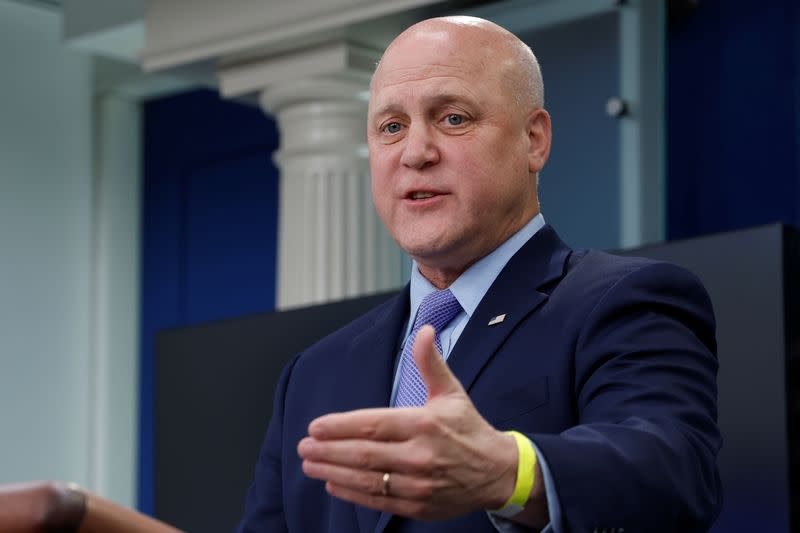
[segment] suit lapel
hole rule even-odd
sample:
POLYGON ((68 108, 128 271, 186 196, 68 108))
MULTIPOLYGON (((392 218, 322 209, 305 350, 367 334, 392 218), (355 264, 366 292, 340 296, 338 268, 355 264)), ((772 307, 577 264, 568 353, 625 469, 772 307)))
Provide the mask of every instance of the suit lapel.
MULTIPOLYGON (((389 405, 394 373, 394 365, 399 349, 399 339, 408 314, 409 298, 409 290, 407 286, 403 291, 386 303, 384 309, 380 310, 373 323, 353 340, 347 356, 347 368, 351 369, 351 382, 343 384, 342 392, 345 397, 344 407, 349 410, 371 407, 385 407, 389 405)), ((360 531, 364 533, 372 533, 379 518, 380 512, 359 506, 354 506, 360 531)))
POLYGON ((545 288, 563 277, 567 260, 571 251, 558 237, 552 227, 546 225, 533 236, 510 260, 482 299, 459 338, 448 360, 448 365, 468 392, 481 370, 491 359, 518 324, 549 298, 545 288), (488 325, 493 318, 505 314, 505 318, 500 323, 488 325))
POLYGON ((346 360, 346 368, 350 369, 350 377, 352 383, 343 383, 341 390, 348 400, 346 404, 348 408, 353 409, 368 407, 384 407, 389 405, 395 358, 399 349, 398 343, 401 329, 405 322, 409 304, 409 291, 407 287, 397 295, 385 303, 383 308, 379 310, 372 324, 355 336, 349 348, 346 360))

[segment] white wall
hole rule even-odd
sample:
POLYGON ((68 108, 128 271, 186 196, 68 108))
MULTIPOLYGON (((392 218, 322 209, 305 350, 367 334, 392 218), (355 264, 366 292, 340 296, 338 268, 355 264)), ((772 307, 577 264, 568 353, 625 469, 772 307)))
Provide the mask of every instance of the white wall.
POLYGON ((62 45, 60 14, 16 3, 0 1, 0 238, 0 483, 38 479, 71 480, 127 505, 134 505, 135 485, 138 263, 138 104, 104 95, 93 95, 92 59, 62 45))
POLYGON ((87 483, 88 448, 89 339, 91 223, 91 65, 88 59, 66 51, 60 42, 60 20, 55 14, 17 4, 0 2, 0 63, 3 73, 0 85, 0 303, 0 457, 0 482, 49 477, 87 483))
POLYGON ((91 489, 106 497, 130 507, 136 504, 136 469, 138 454, 138 407, 140 256, 140 153, 141 116, 139 102, 115 94, 100 94, 95 99, 96 133, 94 146, 95 150, 93 273, 92 352, 93 384, 90 404, 94 414, 90 418, 92 459, 89 464, 91 489))

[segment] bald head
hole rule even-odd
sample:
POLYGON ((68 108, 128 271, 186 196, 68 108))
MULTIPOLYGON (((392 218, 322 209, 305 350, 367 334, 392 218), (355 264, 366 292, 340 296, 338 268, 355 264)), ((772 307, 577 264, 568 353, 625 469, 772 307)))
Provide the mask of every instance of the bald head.
POLYGON ((398 244, 417 261, 420 273, 440 289, 447 286, 470 265, 493 250, 531 220, 539 211, 537 179, 549 155, 552 131, 549 115, 543 108, 542 84, 538 64, 531 50, 513 34, 488 21, 470 17, 451 17, 426 20, 401 33, 388 47, 373 75, 367 119, 367 135, 373 198, 377 212, 398 244))
POLYGON ((387 48, 376 68, 373 79, 379 79, 385 70, 403 68, 405 63, 412 64, 419 56, 419 50, 434 47, 440 50, 449 50, 454 59, 484 75, 495 75, 499 77, 513 102, 525 109, 543 108, 544 102, 544 90, 539 64, 530 47, 509 31, 494 23, 481 18, 465 16, 452 16, 428 19, 413 25, 400 34, 387 48))

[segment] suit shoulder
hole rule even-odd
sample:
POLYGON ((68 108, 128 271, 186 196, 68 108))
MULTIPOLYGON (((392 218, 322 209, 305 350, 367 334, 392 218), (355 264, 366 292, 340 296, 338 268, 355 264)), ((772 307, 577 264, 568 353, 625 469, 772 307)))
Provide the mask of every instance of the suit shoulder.
POLYGON ((661 262, 649 258, 632 256, 623 256, 599 250, 576 250, 574 253, 574 258, 570 261, 571 269, 587 275, 591 274, 597 276, 623 276, 628 273, 650 265, 656 264, 661 262))
POLYGON ((658 292, 663 291, 682 293, 686 291, 705 294, 705 288, 697 276, 684 267, 665 261, 642 257, 622 256, 595 250, 576 251, 570 261, 564 281, 565 288, 578 288, 587 297, 593 295, 600 297, 617 288, 626 291, 634 286, 658 292))
POLYGON ((397 294, 388 298, 385 302, 379 304, 340 328, 318 340, 302 352, 300 359, 304 361, 321 357, 330 358, 331 354, 342 353, 351 342, 363 332, 372 327, 377 322, 385 321, 389 317, 399 312, 398 308, 402 307, 404 297, 407 301, 407 291, 402 291, 397 294))
POLYGON ((633 273, 639 273, 646 276, 651 274, 656 277, 691 278, 699 283, 699 279, 687 269, 671 262, 636 256, 623 256, 596 250, 583 250, 575 252, 575 256, 570 262, 568 273, 573 273, 579 277, 594 278, 602 279, 611 284, 633 273))

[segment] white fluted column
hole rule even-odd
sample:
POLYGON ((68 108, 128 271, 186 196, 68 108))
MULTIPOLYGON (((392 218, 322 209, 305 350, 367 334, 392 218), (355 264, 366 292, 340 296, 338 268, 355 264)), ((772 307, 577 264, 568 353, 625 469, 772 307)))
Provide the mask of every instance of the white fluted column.
POLYGON ((399 287, 402 282, 403 262, 407 260, 383 227, 372 206, 366 142, 367 86, 357 82, 308 79, 267 88, 261 95, 262 107, 276 116, 281 134, 281 147, 274 158, 281 171, 280 187, 277 306, 281 309, 363 295, 399 287))

